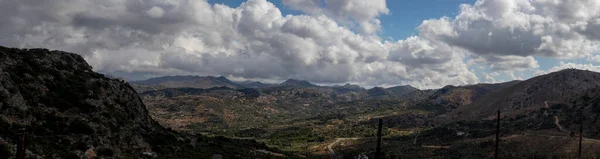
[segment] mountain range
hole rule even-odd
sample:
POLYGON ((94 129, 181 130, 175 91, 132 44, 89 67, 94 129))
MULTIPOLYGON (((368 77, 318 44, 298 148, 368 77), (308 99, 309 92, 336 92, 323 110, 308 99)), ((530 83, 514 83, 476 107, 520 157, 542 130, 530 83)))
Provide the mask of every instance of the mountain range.
MULTIPOLYGON (((293 79, 289 79, 281 83, 277 84, 264 83, 256 81, 232 81, 222 76, 218 77, 210 76, 164 76, 138 81, 130 81, 131 84, 141 93, 148 91, 172 88, 190 88, 207 89, 219 87, 225 87, 233 89, 239 89, 248 88, 257 89, 273 87, 282 88, 316 88, 333 89, 338 92, 342 91, 362 92, 367 90, 367 89, 357 85, 346 84, 342 86, 338 85, 330 86, 320 86, 309 82, 309 81, 293 79)), ((390 95, 401 96, 420 90, 409 85, 404 85, 402 86, 398 86, 387 88, 376 87, 369 90, 371 96, 381 96, 390 95)))
POLYGON ((289 79, 281 83, 277 84, 264 83, 256 81, 232 81, 222 76, 218 77, 210 76, 164 76, 162 77, 152 78, 145 80, 128 82, 140 88, 144 87, 167 88, 197 88, 204 89, 216 87, 226 87, 234 89, 247 88, 255 88, 278 87, 322 87, 311 83, 307 81, 294 79, 289 79))
MULTIPOLYGON (((493 129, 488 122, 494 120, 497 110, 502 111, 502 117, 512 122, 504 123, 510 127, 505 131, 506 135, 513 134, 519 139, 510 143, 526 145, 526 142, 542 142, 541 139, 521 134, 532 134, 540 136, 559 136, 568 134, 553 133, 549 128, 558 127, 553 116, 557 118, 559 124, 564 123, 564 131, 575 132, 576 125, 575 109, 598 109, 587 107, 575 108, 571 100, 581 99, 580 94, 588 94, 590 102, 598 96, 589 96, 600 84, 600 73, 574 69, 568 69, 520 81, 512 81, 501 83, 458 86, 447 86, 438 89, 420 90, 409 85, 386 88, 378 87, 367 89, 355 85, 333 86, 318 86, 305 81, 291 79, 279 84, 273 84, 263 87, 215 87, 211 89, 190 89, 172 88, 139 93, 152 113, 156 113, 157 119, 167 127, 175 121, 183 121, 177 116, 208 117, 201 119, 191 119, 180 122, 173 128, 182 131, 199 131, 207 133, 225 133, 221 130, 235 131, 229 136, 240 136, 268 140, 267 144, 289 150, 289 145, 278 143, 275 138, 291 141, 290 137, 276 135, 290 131, 306 130, 305 134, 320 135, 325 140, 341 137, 369 136, 367 131, 360 127, 376 124, 374 119, 383 118, 390 130, 406 131, 413 136, 422 128, 431 128, 421 134, 425 144, 434 144, 453 145, 472 140, 483 140, 492 135, 493 129), (545 111, 553 106, 554 115, 545 111), (459 133, 467 136, 448 135, 459 133), (442 132, 450 134, 438 135, 442 132), (248 93, 254 94, 251 98, 248 93), (445 137, 449 139, 439 140, 445 137)), ((584 133, 587 137, 598 137, 598 132, 592 128, 598 128, 597 113, 585 112, 594 121, 584 133)), ((564 144, 551 149, 533 148, 537 151, 546 153, 565 151, 564 144)), ((461 150, 451 148, 444 152, 450 151, 459 156, 474 156, 461 150)), ((296 141, 300 144, 312 143, 318 145, 319 138, 314 139, 296 141)), ((371 140, 358 144, 353 142, 353 149, 360 148, 370 144, 371 140)), ((448 157, 446 155, 433 153, 428 156, 448 157)), ((392 149, 388 151, 408 151, 405 149, 392 149)), ((521 154, 530 152, 516 151, 510 153, 521 154)), ((481 152, 490 151, 490 147, 485 147, 481 152)), ((353 154, 361 151, 348 151, 347 154, 353 154)), ((305 150, 295 149, 291 151, 300 151, 306 153, 305 150)), ((313 149, 312 154, 321 152, 313 149)), ((424 153, 424 149, 414 153, 424 153)), ((593 106, 599 103, 589 103, 593 106)), ((588 146, 599 146, 592 144, 588 146)))

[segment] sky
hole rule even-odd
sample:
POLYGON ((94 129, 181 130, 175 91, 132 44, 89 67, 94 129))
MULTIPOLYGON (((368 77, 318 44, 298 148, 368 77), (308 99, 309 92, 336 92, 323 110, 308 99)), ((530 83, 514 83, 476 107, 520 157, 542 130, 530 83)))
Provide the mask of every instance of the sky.
POLYGON ((9 47, 30 48, 47 48, 80 54, 96 71, 131 80, 138 80, 167 75, 201 75, 224 76, 236 80, 254 80, 266 82, 280 82, 290 78, 305 80, 320 84, 356 84, 367 87, 380 86, 411 85, 421 89, 438 88, 448 85, 464 85, 480 83, 493 83, 525 79, 567 68, 575 68, 600 71, 600 1, 594 0, 562 1, 558 0, 386 0, 208 0, 61 0, 45 1, 23 0, 0 0, 0 45, 9 47))

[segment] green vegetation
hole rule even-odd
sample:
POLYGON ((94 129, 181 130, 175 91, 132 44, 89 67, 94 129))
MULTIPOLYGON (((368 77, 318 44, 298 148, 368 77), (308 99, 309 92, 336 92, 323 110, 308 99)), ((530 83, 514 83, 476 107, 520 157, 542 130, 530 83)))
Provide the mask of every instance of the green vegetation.
MULTIPOLYGON (((210 89, 168 89, 149 91, 142 94, 150 112, 164 125, 176 125, 175 130, 212 135, 224 135, 230 137, 256 140, 291 153, 309 156, 313 153, 327 155, 326 146, 342 139, 339 145, 333 145, 334 149, 350 156, 363 154, 372 155, 378 118, 384 120, 384 138, 386 146, 386 157, 391 158, 488 158, 492 150, 496 124, 495 115, 497 109, 503 109, 500 134, 509 139, 500 145, 506 150, 500 156, 514 158, 526 157, 535 152, 546 153, 553 151, 564 151, 567 140, 561 140, 562 144, 549 144, 562 149, 527 144, 532 143, 548 143, 547 137, 562 137, 560 132, 556 131, 555 115, 567 130, 574 130, 578 117, 577 112, 584 110, 586 116, 597 117, 600 111, 598 93, 576 94, 574 99, 563 97, 564 92, 575 92, 579 89, 596 88, 595 78, 600 79, 596 74, 579 85, 569 83, 568 87, 548 78, 565 79, 566 75, 579 73, 568 72, 551 74, 547 77, 496 84, 482 84, 463 86, 448 86, 435 90, 418 90, 408 86, 385 88, 364 89, 357 86, 329 87, 310 86, 304 82, 300 86, 282 85, 263 88, 234 89, 230 88, 210 89), (548 109, 542 105, 548 100, 557 100, 550 102, 548 109), (530 150, 517 145, 527 145, 535 148, 530 150)), ((599 136, 600 132, 599 122, 595 121, 584 132, 586 136, 599 136)))

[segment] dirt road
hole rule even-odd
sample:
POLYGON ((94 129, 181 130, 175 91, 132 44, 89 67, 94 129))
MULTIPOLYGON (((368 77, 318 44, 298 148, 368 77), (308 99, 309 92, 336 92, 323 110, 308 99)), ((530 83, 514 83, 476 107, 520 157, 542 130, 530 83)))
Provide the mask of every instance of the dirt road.
MULTIPOLYGON (((560 126, 560 121, 557 115, 555 114, 553 114, 553 117, 554 123, 561 132, 566 132, 564 133, 570 134, 570 131, 565 130, 562 126, 561 124, 560 126)), ((545 108, 549 109, 545 111, 551 110, 550 109, 548 103, 548 101, 544 101, 545 107, 545 108)))
POLYGON ((337 154, 335 152, 332 148, 333 146, 343 140, 356 140, 360 138, 337 138, 335 141, 327 146, 328 151, 331 157, 331 159, 337 159, 337 154))

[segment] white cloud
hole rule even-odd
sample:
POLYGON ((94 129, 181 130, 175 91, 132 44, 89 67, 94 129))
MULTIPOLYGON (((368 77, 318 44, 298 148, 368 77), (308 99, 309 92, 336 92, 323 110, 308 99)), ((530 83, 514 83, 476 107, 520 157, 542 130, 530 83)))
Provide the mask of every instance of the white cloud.
POLYGON ((477 77, 462 61, 466 53, 438 41, 432 41, 416 37, 396 42, 381 41, 377 36, 358 34, 350 30, 345 22, 358 23, 365 33, 372 33, 379 26, 377 16, 388 12, 384 1, 326 1, 327 5, 319 9, 324 14, 294 15, 282 15, 280 9, 265 0, 250 0, 235 8, 218 4, 212 5, 205 1, 84 1, 77 3, 61 0, 44 3, 30 3, 14 0, 0 2, 4 13, 1 17, 9 23, 0 24, 0 44, 19 47, 43 47, 80 53, 96 70, 109 73, 124 73, 150 75, 186 74, 219 75, 250 79, 281 80, 289 78, 298 78, 320 83, 358 83, 367 86, 409 84, 423 88, 440 87, 447 84, 467 84, 479 82, 477 77))
POLYGON ((486 55, 482 56, 477 57, 479 58, 472 59, 473 62, 478 65, 482 65, 489 66, 489 68, 493 71, 508 71, 506 70, 515 71, 521 71, 529 69, 539 68, 539 65, 537 61, 531 56, 522 57, 522 56, 509 55, 505 56, 489 55, 486 55))
POLYGON ((533 56, 543 56, 561 58, 579 58, 589 56, 600 49, 596 34, 599 29, 600 8, 600 4, 597 0, 563 1, 533 0, 529 1, 515 0, 479 0, 472 5, 462 5, 460 13, 454 19, 444 18, 425 21, 419 28, 421 35, 427 38, 440 40, 452 45, 462 47, 476 54, 487 57, 511 55, 524 57, 533 56))
POLYGON ((553 72, 559 71, 565 69, 576 69, 587 70, 596 72, 600 72, 600 65, 589 64, 583 64, 568 62, 560 61, 558 65, 551 68, 547 70, 538 70, 533 74, 537 75, 541 75, 553 72))
POLYGON ((380 21, 377 16, 389 14, 389 10, 386 5, 386 0, 282 0, 283 4, 297 10, 299 10, 312 15, 325 15, 331 18, 337 22, 350 27, 357 26, 361 33, 372 34, 380 30, 380 21))
POLYGON ((154 18, 161 18, 164 14, 164 10, 162 8, 155 6, 145 12, 151 17, 154 18))
POLYGON ((593 55, 595 56, 588 57, 588 61, 595 62, 596 63, 600 63, 600 55, 593 55))
POLYGON ((523 79, 522 74, 520 75, 518 75, 516 71, 504 71, 505 74, 511 78, 511 80, 524 80, 524 77, 523 79))
MULTIPOLYGON (((274 81, 296 78, 322 83, 355 83, 368 86, 410 84, 420 88, 434 88, 450 84, 454 85, 469 84, 480 82, 471 66, 503 72, 515 80, 524 78, 522 72, 540 68, 535 56, 555 58, 586 58, 592 61, 598 61, 600 33, 600 3, 593 0, 585 0, 570 2, 543 0, 479 0, 472 5, 461 5, 458 16, 426 20, 418 27, 419 34, 399 41, 386 41, 375 35, 380 29, 379 16, 391 13, 383 0, 283 0, 283 4, 293 9, 303 11, 306 15, 283 15, 277 6, 265 0, 250 0, 235 8, 219 4, 212 5, 205 0, 191 1, 162 1, 158 0, 138 1, 115 0, 107 1, 79 0, 32 1, 2 0, 0 7, 0 45, 16 47, 41 47, 64 50, 79 53, 98 71, 110 73, 129 73, 134 78, 160 75, 183 74, 220 75, 238 78, 274 81)), ((499 73, 482 73, 484 80, 490 82, 497 81, 499 73)))
MULTIPOLYGON (((485 73, 486 72, 482 73, 482 77, 483 76, 485 81, 483 82, 490 83, 498 83, 499 81, 495 79, 495 76, 491 74, 485 73)), ((494 72, 494 73, 498 74, 495 72, 494 72)))
POLYGON ((489 73, 489 75, 493 77, 498 77, 500 74, 496 72, 489 73))

